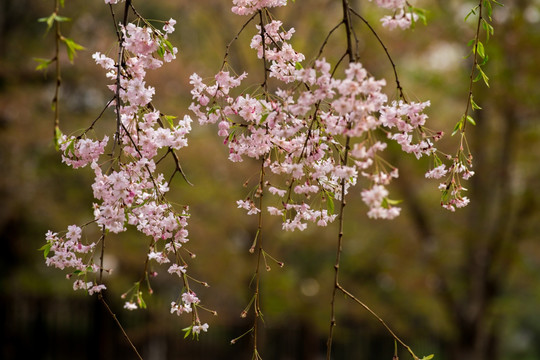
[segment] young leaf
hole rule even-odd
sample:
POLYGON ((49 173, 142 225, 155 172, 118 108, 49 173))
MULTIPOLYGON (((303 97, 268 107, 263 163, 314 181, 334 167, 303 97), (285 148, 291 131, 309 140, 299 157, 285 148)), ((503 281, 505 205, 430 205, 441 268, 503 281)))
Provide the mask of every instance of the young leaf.
POLYGON ((490 0, 484 0, 484 6, 487 10, 487 14, 490 21, 492 20, 492 14, 493 12, 491 2, 490 0))
POLYGON ((489 41, 490 35, 492 35, 494 34, 494 30, 493 26, 488 23, 488 22, 483 19, 482 20, 482 25, 483 27, 486 32, 486 41, 489 41))
POLYGON ((485 53, 484 44, 483 46, 482 42, 478 41, 476 47, 476 51, 478 55, 482 58, 485 58, 485 53))
POLYGON ((465 116, 463 116, 456 124, 451 135, 452 136, 454 136, 458 131, 462 130, 465 118, 465 116))
POLYGON ((434 153, 434 157, 435 167, 437 167, 443 164, 442 160, 434 153))
POLYGON ((480 66, 481 65, 478 65, 476 66, 479 72, 479 74, 482 78, 487 87, 489 87, 489 79, 480 66))
POLYGON ((482 108, 474 101, 472 95, 470 99, 471 106, 473 110, 481 110, 482 108))
POLYGON ((464 19, 464 21, 468 21, 466 20, 472 15, 476 15, 476 10, 478 6, 475 6, 474 8, 470 10, 470 11, 466 16, 464 19))
POLYGON ((474 119, 469 115, 467 115, 467 121, 473 125, 476 125, 476 123, 474 119))
POLYGON ((42 251, 43 251, 44 257, 46 259, 49 253, 52 246, 52 243, 47 243, 39 249, 37 250, 42 251))
POLYGON ((335 209, 334 206, 334 204, 332 196, 329 192, 325 191, 326 197, 325 195, 327 205, 327 209, 329 214, 333 214, 335 209))
MULTIPOLYGON (((412 14, 416 14, 419 20, 425 25, 427 25, 427 15, 426 17, 427 12, 425 9, 409 6, 409 10, 412 14)), ((412 16, 413 23, 415 22, 414 19, 416 17, 412 16)))
POLYGON ((432 355, 425 356, 420 360, 430 360, 434 358, 434 354, 430 354, 432 355))
POLYGON ((138 304, 141 309, 146 309, 147 307, 145 302, 142 296, 142 294, 140 291, 137 297, 137 300, 138 304))
POLYGON ((42 70, 46 70, 47 68, 53 61, 52 59, 36 58, 33 59, 33 60, 38 62, 38 64, 35 69, 35 70, 39 71, 42 70))
POLYGON ((81 45, 76 43, 73 39, 62 37, 63 38, 61 40, 65 43, 68 56, 70 62, 73 62, 74 57, 76 53, 76 51, 81 50, 85 50, 85 48, 81 45))
POLYGON ((71 21, 71 18, 66 17, 62 16, 55 15, 54 20, 58 22, 67 22, 71 21))
POLYGON ((164 57, 165 50, 163 44, 160 44, 160 45, 157 50, 157 53, 160 57, 164 57))
POLYGON ((165 39, 164 38, 163 42, 169 51, 169 52, 173 53, 174 48, 171 42, 165 39))
POLYGON ((390 205, 396 205, 402 202, 404 200, 394 200, 387 198, 385 198, 387 204, 390 205))
POLYGON ((165 120, 168 122, 171 128, 174 128, 174 124, 173 120, 177 118, 176 116, 168 115, 164 115, 165 120))
POLYGON ((54 136, 54 140, 55 150, 58 151, 59 151, 60 147, 60 140, 62 136, 62 133, 59 127, 55 127, 54 136))
POLYGON ((54 22, 55 16, 57 14, 53 13, 48 17, 39 18, 38 21, 39 22, 44 22, 48 25, 47 26, 46 32, 47 32, 51 29, 54 22))
POLYGON ((192 328, 192 326, 188 327, 181 330, 185 332, 184 339, 188 337, 190 335, 192 328))

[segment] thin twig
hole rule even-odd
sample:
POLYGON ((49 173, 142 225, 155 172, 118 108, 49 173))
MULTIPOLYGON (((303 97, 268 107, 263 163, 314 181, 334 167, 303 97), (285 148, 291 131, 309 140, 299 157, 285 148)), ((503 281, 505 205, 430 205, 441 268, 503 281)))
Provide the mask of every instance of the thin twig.
MULTIPOLYGON (((346 179, 341 179, 341 197, 340 208, 338 216, 338 223, 339 223, 336 254, 336 258, 334 266, 334 281, 331 300, 331 315, 329 332, 327 342, 327 350, 326 359, 329 360, 331 359, 334 330, 336 326, 336 294, 339 287, 339 270, 343 245, 344 215, 344 211, 346 204, 346 200, 345 189, 346 179)), ((347 49, 345 55, 340 59, 340 63, 347 54, 349 57, 349 62, 353 62, 357 61, 352 49, 351 26, 348 0, 342 0, 343 12, 343 23, 345 24, 345 28, 347 39, 347 49)), ((346 166, 348 161, 350 146, 350 136, 346 136, 343 158, 340 155, 340 161, 341 165, 346 166)), ((352 125, 350 120, 347 124, 348 130, 352 125)), ((335 70, 337 69, 337 64, 335 70)))
POLYGON ((480 34, 480 29, 483 18, 482 14, 482 10, 483 0, 480 0, 478 6, 478 19, 476 33, 474 41, 473 50, 473 59, 470 76, 469 77, 469 88, 466 107, 463 117, 463 123, 461 129, 461 133, 464 133, 467 122, 467 118, 470 108, 473 95, 474 74, 476 69, 478 65, 478 45, 480 34))
MULTIPOLYGON (((55 20, 55 63, 56 79, 55 94, 52 102, 53 104, 55 114, 54 123, 53 134, 53 138, 55 141, 55 146, 58 146, 58 137, 57 135, 60 131, 59 106, 59 93, 62 80, 61 75, 61 71, 59 54, 60 42, 62 37, 60 29, 60 22, 55 20)), ((59 10, 59 0, 55 0, 55 14, 57 14, 59 10)))
POLYGON ((143 358, 142 357, 122 326, 117 317, 103 297, 102 294, 98 294, 98 298, 102 303, 103 304, 118 326, 129 344, 134 352, 135 352, 138 358, 138 359, 143 360, 143 358))
POLYGON ((116 96, 112 96, 114 97, 108 101, 100 113, 92 123, 82 134, 77 137, 77 139, 80 139, 87 133, 91 130, 92 130, 95 125, 101 118, 112 102, 115 100, 116 96))
POLYGON ((247 26, 257 15, 257 13, 254 13, 243 25, 240 30, 236 35, 228 44, 226 47, 226 49, 223 62, 220 71, 223 70, 224 67, 227 62, 227 59, 229 55, 230 48, 234 42, 238 39, 240 35, 247 26))
MULTIPOLYGON (((119 47, 117 65, 116 90, 116 116, 117 124, 115 137, 118 144, 122 143, 120 138, 121 118, 120 109, 121 107, 120 91, 121 85, 121 70, 124 66, 124 62, 123 58, 125 49, 123 44, 124 40, 124 36, 122 32, 117 32, 118 36, 119 47)), ((124 10, 123 22, 122 23, 124 28, 126 27, 131 0, 126 0, 124 10)))
POLYGON ((390 54, 388 49, 373 27, 369 23, 368 21, 357 12, 354 9, 350 8, 351 13, 355 15, 368 27, 375 37, 386 53, 387 57, 390 62, 393 69, 395 79, 400 98, 404 101, 407 102, 407 101, 400 83, 398 75, 396 66, 390 54))
POLYGON ((414 354, 411 348, 398 337, 395 333, 386 323, 382 318, 364 303, 344 288, 338 283, 336 288, 338 289, 354 301, 360 305, 365 309, 380 322, 396 341, 400 343, 413 357, 415 360, 419 358, 414 354))
POLYGON ((319 52, 315 59, 316 60, 318 60, 322 54, 324 49, 326 46, 328 42, 330 37, 336 29, 337 30, 344 22, 342 19, 335 27, 330 30, 319 50, 319 52))

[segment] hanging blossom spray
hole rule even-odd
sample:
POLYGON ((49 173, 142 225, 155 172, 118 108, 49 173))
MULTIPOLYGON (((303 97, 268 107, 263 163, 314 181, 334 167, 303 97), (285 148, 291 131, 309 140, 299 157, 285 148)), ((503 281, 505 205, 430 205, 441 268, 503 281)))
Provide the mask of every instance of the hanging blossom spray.
MULTIPOLYGON (((269 78, 276 78, 276 91, 269 93, 260 88, 251 93, 233 94, 235 88, 239 87, 248 74, 236 76, 223 69, 214 78, 214 82, 207 85, 197 73, 191 76, 193 102, 190 107, 201 124, 217 123, 219 134, 229 149, 229 161, 238 162, 245 158, 266 159, 265 165, 274 176, 267 183, 269 192, 278 197, 277 206, 267 206, 266 211, 283 219, 283 230, 305 230, 309 221, 323 227, 335 219, 333 200, 339 200, 343 197, 341 183, 345 179, 345 195, 361 176, 365 180, 361 198, 369 208, 368 216, 372 218, 393 219, 401 212, 390 197, 387 188, 393 178, 398 178, 398 169, 386 162, 381 155, 389 141, 396 141, 404 152, 413 154, 418 158, 431 155, 439 165, 427 173, 426 177, 441 178, 448 172, 437 155, 435 143, 443 133, 431 131, 425 127, 427 116, 424 111, 430 102, 389 101, 382 90, 387 82, 371 77, 359 62, 351 62, 341 78, 334 76, 331 65, 323 59, 315 61, 313 66, 303 68, 304 55, 294 50, 289 41, 294 33, 294 29, 285 30, 280 20, 272 20, 262 28, 258 25, 250 44, 260 59, 265 58, 269 65, 269 78), (351 146, 346 163, 340 161, 347 146, 351 146), (346 136, 352 141, 346 146, 343 140, 346 136)), ((263 8, 268 2, 234 1, 233 13, 248 16, 263 8)), ((243 208, 250 214, 256 214, 265 209, 259 209, 253 200, 254 194, 250 194, 247 198, 237 201, 238 207, 243 208)), ((468 200, 456 191, 449 207, 466 205, 468 200)), ((285 2, 269 2, 274 6, 284 6, 285 2)))
MULTIPOLYGON (((108 104, 116 110, 117 128, 112 144, 108 135, 101 140, 93 140, 87 136, 95 123, 79 136, 61 136, 60 143, 62 161, 76 169, 90 165, 95 175, 92 191, 97 202, 93 204, 94 220, 85 226, 70 225, 66 234, 60 234, 49 231, 46 235, 47 243, 43 248, 48 266, 69 270, 68 278, 75 278, 73 288, 86 290, 90 296, 107 288, 101 281, 101 272, 112 270, 103 268, 103 253, 99 264, 95 259, 96 248, 105 241, 105 234, 124 232, 129 224, 152 239, 148 252, 144 277, 152 293, 148 277, 158 273, 148 271, 148 263, 169 264, 168 272, 179 277, 183 284, 183 291, 171 305, 171 314, 191 313, 193 321, 190 328, 196 336, 201 331, 207 331, 208 325, 200 322, 197 310, 200 300, 189 286, 186 263, 182 255, 183 247, 188 241, 187 221, 189 217, 189 208, 185 206, 178 210, 165 198, 170 186, 163 174, 157 171, 157 159, 172 153, 177 167, 175 173, 181 171, 175 151, 187 146, 187 135, 191 130, 192 119, 188 116, 178 120, 173 116, 164 115, 151 104, 156 88, 147 85, 145 78, 148 70, 157 69, 176 58, 177 50, 168 40, 168 35, 173 32, 176 21, 172 19, 165 21, 162 29, 157 29, 144 19, 139 17, 138 25, 131 23, 118 24, 120 55, 118 61, 98 52, 93 55, 94 61, 106 71, 106 77, 113 82, 108 87, 116 95, 108 104), (99 241, 85 244, 81 240, 82 228, 94 222, 102 229, 103 234, 99 241), (110 149, 110 154, 105 153, 106 148, 110 149)), ((124 308, 131 310, 146 306, 140 290, 142 280, 136 283, 131 290, 122 296, 127 299, 124 308)), ((116 0, 104 0, 109 4, 116 4, 116 0)), ((194 257, 192 253, 185 249, 184 254, 194 257)))

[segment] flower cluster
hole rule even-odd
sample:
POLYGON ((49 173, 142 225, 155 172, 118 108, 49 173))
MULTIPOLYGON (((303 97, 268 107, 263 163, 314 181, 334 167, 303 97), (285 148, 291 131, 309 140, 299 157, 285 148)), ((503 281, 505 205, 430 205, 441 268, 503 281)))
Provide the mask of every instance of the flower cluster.
MULTIPOLYGON (((94 61, 106 71, 106 77, 113 82, 108 88, 115 94, 115 101, 110 104, 115 108, 118 124, 115 140, 109 155, 103 155, 109 139, 107 135, 100 141, 86 138, 87 130, 79 137, 62 136, 61 141, 62 158, 65 163, 75 168, 91 165, 95 177, 92 189, 96 201, 93 205, 94 222, 106 232, 117 233, 125 231, 128 225, 132 225, 140 232, 152 238, 147 260, 162 264, 172 262, 168 272, 180 276, 185 288, 189 289, 185 275, 187 266, 180 254, 180 248, 188 241, 187 220, 189 215, 187 205, 178 211, 164 198, 170 187, 163 175, 157 171, 155 156, 164 155, 187 146, 187 135, 191 129, 191 118, 186 115, 183 119, 162 115, 151 103, 156 90, 147 84, 145 79, 148 70, 156 69, 176 58, 177 50, 166 38, 174 31, 175 19, 170 19, 164 23, 162 30, 158 30, 143 20, 141 26, 131 23, 120 27, 124 57, 119 64, 111 58, 98 52, 93 55, 94 61)), ((96 243, 83 245, 81 241, 81 227, 71 226, 63 237, 49 231, 46 237, 47 243, 44 249, 50 256, 46 259, 47 265, 63 269, 74 269, 70 276, 77 275, 73 289, 85 289, 90 294, 106 289, 104 285, 86 281, 87 275, 100 271, 101 267, 92 261, 96 243)), ((129 310, 145 306, 137 283, 124 307, 129 310)), ((183 306, 178 312, 190 312, 199 301, 195 294, 189 291, 182 296, 183 306)), ((195 322, 196 329, 206 331, 207 327, 195 322)), ((117 3, 113 0, 106 0, 107 3, 117 3)))
POLYGON ((264 8, 268 8, 285 6, 287 4, 287 0, 233 0, 232 12, 238 15, 250 15, 264 8))
POLYGON ((82 139, 72 136, 68 138, 66 135, 62 135, 59 142, 60 144, 60 150, 62 150, 62 161, 74 168, 84 167, 90 163, 97 161, 104 152, 104 149, 108 141, 108 136, 105 136, 102 141, 97 141, 87 138, 82 139))
MULTIPOLYGON (((207 85, 196 73, 191 76, 193 102, 190 107, 201 124, 218 123, 218 134, 224 138, 229 150, 229 159, 235 163, 247 158, 264 159, 264 165, 274 175, 266 183, 269 192, 279 198, 280 205, 267 207, 268 213, 283 217, 283 230, 304 230, 310 221, 324 227, 335 219, 333 200, 340 200, 358 180, 359 176, 366 178, 369 186, 362 191, 362 198, 369 208, 368 217, 392 219, 399 214, 399 208, 393 206, 396 202, 388 198, 387 184, 398 175, 398 171, 383 160, 379 154, 388 144, 377 139, 377 133, 385 133, 388 139, 398 142, 404 151, 418 157, 435 154, 434 142, 440 138, 441 133, 429 135, 423 128, 427 117, 423 112, 429 103, 387 102, 387 96, 381 91, 386 82, 371 77, 360 63, 351 63, 340 80, 331 74, 331 65, 324 60, 317 60, 312 68, 304 68, 299 64, 305 57, 293 49, 286 41, 291 39, 293 30, 283 31, 279 21, 272 21, 264 26, 264 32, 259 25, 250 45, 257 51, 257 56, 271 62, 268 75, 285 84, 294 82, 288 90, 279 89, 271 94, 265 91, 233 96, 230 90, 239 86, 246 75, 234 76, 222 70, 215 77, 215 82, 207 85)), ((260 213, 252 198, 260 196, 262 189, 258 188, 249 198, 237 202, 239 208, 247 210, 248 214, 260 213)))
POLYGON ((259 33, 253 37, 250 46, 257 51, 257 55, 259 59, 264 58, 271 63, 270 70, 270 76, 278 79, 286 83, 296 80, 294 74, 296 69, 296 65, 304 60, 304 55, 295 51, 287 41, 290 40, 295 31, 294 27, 287 31, 282 31, 282 21, 274 20, 264 26, 263 32, 258 24, 256 27, 259 33), (263 43, 263 36, 264 38, 264 46, 263 43))
POLYGON ((409 7, 406 0, 374 0, 379 7, 393 11, 395 13, 391 16, 386 14, 381 20, 382 26, 392 30, 396 28, 406 29, 410 27, 414 21, 418 21, 418 15, 412 12, 409 7))
POLYGON ((74 290, 82 289, 87 291, 89 295, 100 292, 106 289, 105 285, 85 280, 88 274, 99 270, 99 266, 92 262, 92 258, 88 256, 93 250, 96 244, 92 243, 86 245, 81 242, 82 229, 76 225, 69 225, 67 233, 59 238, 59 234, 48 231, 46 235, 47 244, 42 249, 47 255, 52 252, 52 255, 46 258, 46 265, 55 267, 62 270, 69 268, 73 269, 73 273, 66 276, 70 279, 73 274, 77 274, 80 278, 74 281, 73 286, 74 290))
POLYGON ((438 186, 442 194, 441 206, 453 212, 457 208, 461 208, 467 206, 470 201, 467 197, 462 194, 466 189, 461 184, 461 179, 467 180, 474 175, 474 171, 470 170, 472 163, 470 159, 463 159, 458 156, 454 158, 451 166, 447 170, 444 164, 438 166, 426 174, 426 177, 430 177, 438 179, 442 178, 446 176, 446 180, 438 186))

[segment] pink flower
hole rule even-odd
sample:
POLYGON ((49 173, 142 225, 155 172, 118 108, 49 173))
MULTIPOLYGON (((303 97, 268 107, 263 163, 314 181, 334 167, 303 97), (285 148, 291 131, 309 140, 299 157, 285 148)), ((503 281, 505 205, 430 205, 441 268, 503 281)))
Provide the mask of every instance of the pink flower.
POLYGON ((446 175, 447 172, 445 163, 439 166, 427 172, 426 171, 425 177, 428 178, 439 179, 446 175))
POLYGON ((201 329, 202 331, 207 332, 209 325, 206 323, 202 324, 204 325, 194 325, 192 328, 193 333, 198 334, 200 334, 201 329))
POLYGON ((123 305, 124 309, 126 309, 132 311, 137 309, 138 308, 137 304, 129 301, 127 302, 125 302, 124 307, 123 305))
POLYGON ((163 31, 166 33, 170 33, 174 32, 174 25, 176 24, 176 20, 175 20, 171 18, 167 21, 166 21, 164 26, 163 27, 163 31))

